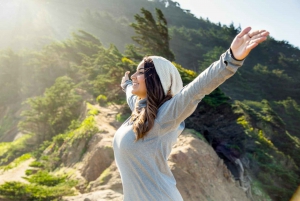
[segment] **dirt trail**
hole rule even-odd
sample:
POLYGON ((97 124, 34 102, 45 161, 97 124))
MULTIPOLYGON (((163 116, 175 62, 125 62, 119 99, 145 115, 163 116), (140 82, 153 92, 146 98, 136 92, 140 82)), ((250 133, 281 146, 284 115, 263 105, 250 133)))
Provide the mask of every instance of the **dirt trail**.
POLYGON ((24 179, 22 177, 26 176, 25 173, 26 170, 30 168, 29 165, 35 159, 30 158, 29 160, 25 161, 18 166, 12 169, 8 170, 4 172, 0 172, 0 185, 6 182, 7 181, 20 181, 25 183, 29 183, 24 179))
POLYGON ((115 120, 116 116, 120 111, 121 110, 121 106, 119 105, 110 106, 106 107, 102 107, 98 105, 95 105, 95 106, 100 112, 100 114, 95 117, 95 119, 97 123, 99 129, 102 130, 102 129, 106 131, 110 134, 110 137, 114 137, 113 136, 118 128, 120 127, 122 123, 115 120))

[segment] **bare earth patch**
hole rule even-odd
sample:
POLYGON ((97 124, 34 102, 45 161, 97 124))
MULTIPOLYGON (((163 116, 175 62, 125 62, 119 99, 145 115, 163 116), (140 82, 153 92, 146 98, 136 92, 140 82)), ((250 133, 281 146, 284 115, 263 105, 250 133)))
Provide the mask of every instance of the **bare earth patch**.
POLYGON ((30 168, 29 165, 35 159, 31 158, 30 159, 23 162, 18 166, 12 169, 2 172, 0 172, 0 185, 5 183, 7 181, 18 181, 26 183, 29 183, 24 179, 22 177, 26 176, 25 173, 26 170, 30 168))

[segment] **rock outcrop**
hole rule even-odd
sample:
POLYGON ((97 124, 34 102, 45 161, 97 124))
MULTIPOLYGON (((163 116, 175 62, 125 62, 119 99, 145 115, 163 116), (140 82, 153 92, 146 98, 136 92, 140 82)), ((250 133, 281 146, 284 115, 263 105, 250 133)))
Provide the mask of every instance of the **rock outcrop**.
POLYGON ((205 200, 240 201, 247 201, 249 200, 243 190, 238 187, 230 172, 227 168, 222 159, 220 159, 212 147, 208 145, 205 141, 199 139, 187 129, 179 136, 177 143, 174 146, 169 159, 169 165, 176 179, 178 188, 184 200, 191 201, 205 200))
POLYGON ((103 138, 101 134, 96 134, 98 135, 93 136, 89 143, 88 154, 84 159, 83 164, 84 164, 81 170, 82 174, 82 175, 88 182, 93 181, 94 181, 100 176, 102 172, 109 167, 114 160, 114 158, 113 149, 111 145, 112 143, 112 138, 103 138))

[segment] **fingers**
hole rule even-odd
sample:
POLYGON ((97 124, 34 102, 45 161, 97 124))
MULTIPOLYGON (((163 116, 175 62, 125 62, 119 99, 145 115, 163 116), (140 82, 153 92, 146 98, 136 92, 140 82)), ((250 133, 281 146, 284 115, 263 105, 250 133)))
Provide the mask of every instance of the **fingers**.
POLYGON ((268 35, 269 35, 269 32, 264 30, 257 30, 251 33, 248 33, 248 35, 250 38, 249 46, 248 47, 249 49, 253 49, 255 47, 260 43, 266 40, 268 35))
POLYGON ((248 46, 247 48, 249 51, 255 48, 258 44, 259 43, 253 43, 249 45, 248 46))
POLYGON ((247 50, 248 49, 252 50, 254 48, 260 43, 266 40, 268 38, 265 36, 263 37, 261 37, 250 41, 249 45, 247 46, 247 50))
POLYGON ((263 37, 259 37, 255 39, 253 39, 250 41, 250 45, 252 43, 260 43, 266 40, 268 38, 264 36, 263 37))
POLYGON ((269 34, 269 32, 265 30, 256 30, 256 31, 249 33, 248 32, 248 36, 252 39, 256 39, 262 37, 267 37, 269 34))
POLYGON ((245 34, 247 38, 248 37, 250 39, 257 39, 263 37, 263 38, 268 36, 269 34, 269 32, 265 30, 259 30, 251 31, 250 33, 251 27, 247 27, 241 31, 237 36, 239 38, 241 38, 245 36, 245 34))
POLYGON ((128 76, 130 72, 131 71, 126 71, 124 77, 128 79, 129 79, 129 76, 128 76))
POLYGON ((244 35, 248 34, 251 29, 251 27, 247 27, 241 31, 237 36, 238 38, 242 38, 244 35))
POLYGON ((251 34, 249 31, 248 35, 251 39, 252 37, 257 35, 261 33, 261 31, 265 31, 263 30, 254 30, 256 31, 252 31, 251 34))
POLYGON ((127 80, 129 80, 129 76, 128 76, 130 72, 131 71, 126 71, 124 76, 122 77, 121 84, 122 84, 127 80))

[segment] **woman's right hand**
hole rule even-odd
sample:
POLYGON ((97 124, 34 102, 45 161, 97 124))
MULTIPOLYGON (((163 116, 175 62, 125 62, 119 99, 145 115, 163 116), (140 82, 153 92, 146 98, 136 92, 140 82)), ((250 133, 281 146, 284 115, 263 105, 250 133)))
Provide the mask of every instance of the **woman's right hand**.
POLYGON ((128 71, 124 73, 126 74, 122 77, 121 86, 125 83, 126 80, 129 80, 129 76, 128 76, 130 72, 131 71, 128 71))

